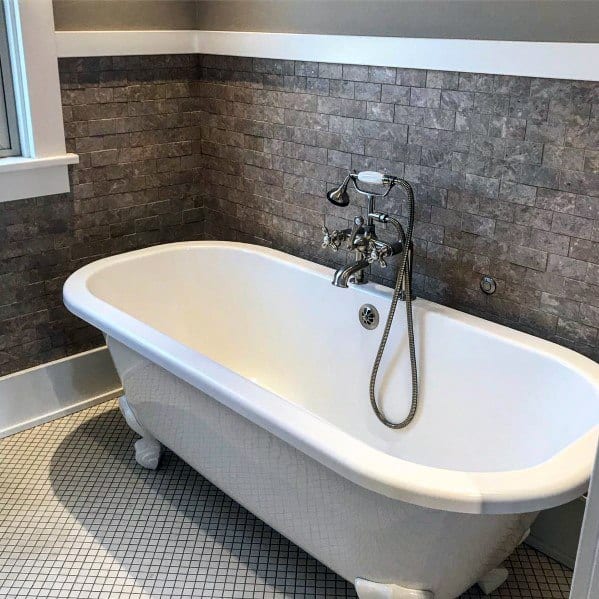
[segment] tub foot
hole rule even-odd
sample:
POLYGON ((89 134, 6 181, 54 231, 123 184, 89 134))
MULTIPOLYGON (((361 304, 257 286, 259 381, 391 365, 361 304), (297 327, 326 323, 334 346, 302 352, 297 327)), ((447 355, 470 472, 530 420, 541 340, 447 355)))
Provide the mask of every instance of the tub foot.
POLYGON ((128 403, 125 394, 119 398, 119 407, 128 425, 143 438, 135 442, 135 458, 139 465, 149 469, 156 469, 159 463, 162 451, 162 444, 157 440, 140 424, 128 403))
POLYGON ((135 458, 138 464, 148 469, 155 470, 158 466, 162 451, 162 447, 159 441, 149 435, 140 439, 135 444, 135 458))
POLYGON ((433 592, 406 588, 392 584, 386 584, 378 583, 359 578, 355 579, 355 586, 359 599, 434 599, 433 592))
POLYGON ((496 568, 490 571, 477 582, 478 585, 485 595, 489 595, 505 582, 508 577, 508 570, 504 568, 496 568))

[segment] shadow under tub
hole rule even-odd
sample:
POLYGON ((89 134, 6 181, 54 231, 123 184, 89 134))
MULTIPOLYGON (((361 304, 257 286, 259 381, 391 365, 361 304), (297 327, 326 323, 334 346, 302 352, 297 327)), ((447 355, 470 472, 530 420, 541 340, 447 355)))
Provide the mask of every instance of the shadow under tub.
POLYGON ((50 468, 50 480, 57 498, 77 520, 122 566, 146 593, 156 592, 156 580, 168 578, 177 587, 194 580, 194 596, 211 597, 258 597, 269 596, 302 597, 357 597, 352 586, 235 502, 167 449, 157 471, 145 470, 134 461, 133 443, 138 437, 127 426, 117 407, 86 421, 65 438, 53 455, 50 468))

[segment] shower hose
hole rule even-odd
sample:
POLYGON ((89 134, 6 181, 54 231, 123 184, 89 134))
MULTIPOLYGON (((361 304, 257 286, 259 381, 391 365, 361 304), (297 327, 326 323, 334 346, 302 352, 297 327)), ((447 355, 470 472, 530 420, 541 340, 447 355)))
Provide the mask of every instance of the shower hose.
POLYGON ((407 232, 405 232, 400 222, 391 216, 387 221, 394 225, 401 239, 403 248, 395 286, 384 330, 371 373, 369 389, 371 406, 379 420, 390 429, 401 429, 407 427, 415 417, 418 405, 418 380, 412 308, 411 285, 411 265, 412 237, 414 225, 414 196, 413 189, 407 181, 397 178, 396 183, 402 187, 406 194, 408 201, 408 223, 407 232), (406 315, 411 371, 411 404, 409 412, 401 422, 393 422, 387 419, 384 413, 379 406, 376 399, 375 389, 378 372, 388 339, 396 310, 397 304, 401 296, 402 286, 405 292, 406 315))

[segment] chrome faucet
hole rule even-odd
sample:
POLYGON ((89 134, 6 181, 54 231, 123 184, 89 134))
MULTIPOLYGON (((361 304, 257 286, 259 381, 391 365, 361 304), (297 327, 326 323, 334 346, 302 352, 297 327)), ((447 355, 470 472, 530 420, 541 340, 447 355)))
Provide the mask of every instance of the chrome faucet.
POLYGON ((324 226, 323 248, 329 247, 336 252, 345 241, 348 249, 354 251, 356 259, 354 263, 335 272, 332 283, 339 287, 347 287, 350 279, 357 283, 365 283, 365 271, 372 263, 377 262, 384 268, 388 257, 401 253, 395 284, 384 329, 371 372, 369 384, 369 397, 371 406, 376 416, 385 426, 396 430, 405 428, 414 420, 418 406, 418 384, 417 363, 412 306, 412 259, 413 251, 412 238, 415 221, 415 208, 414 193, 409 181, 381 173, 367 171, 358 173, 350 172, 345 178, 342 184, 327 193, 327 200, 338 206, 349 206, 348 184, 352 182, 357 192, 368 197, 368 206, 366 220, 361 216, 354 217, 352 229, 331 232, 324 226), (411 372, 412 394, 410 409, 406 417, 399 421, 390 421, 377 401, 376 392, 377 376, 391 329, 397 305, 399 300, 405 301, 406 323, 411 372), (388 214, 376 211, 375 206, 375 198, 385 198, 395 185, 403 189, 407 199, 408 211, 407 227, 405 231, 399 220, 388 214), (397 239, 392 242, 385 242, 378 239, 375 228, 375 222, 392 224, 397 232, 397 239), (387 186, 385 191, 377 193, 361 188, 359 183, 387 186))
MULTIPOLYGON (((385 213, 377 212, 375 208, 375 199, 386 197, 399 178, 373 172, 367 171, 358 173, 349 173, 341 185, 327 193, 327 199, 332 203, 338 206, 346 206, 350 203, 347 188, 350 180, 359 193, 366 196, 368 201, 368 210, 366 220, 361 216, 355 216, 352 228, 330 232, 326 226, 321 229, 324 235, 322 247, 338 251, 344 242, 347 250, 354 251, 355 255, 355 262, 335 272, 332 283, 336 286, 346 288, 350 281, 356 284, 366 284, 366 269, 375 262, 382 268, 386 268, 387 264, 386 259, 390 257, 401 253, 405 244, 405 235, 399 220, 385 213), (375 222, 393 224, 397 230, 398 236, 397 240, 390 242, 379 240, 376 231, 375 222), (376 193, 362 189, 357 182, 386 185, 387 189, 382 193, 376 193)), ((411 247, 409 259, 411 263, 411 247)))

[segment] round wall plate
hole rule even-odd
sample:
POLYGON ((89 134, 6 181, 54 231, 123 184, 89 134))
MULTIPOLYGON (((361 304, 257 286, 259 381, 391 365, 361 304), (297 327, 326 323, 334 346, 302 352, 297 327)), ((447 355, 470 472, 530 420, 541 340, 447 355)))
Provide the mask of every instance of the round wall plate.
POLYGON ((483 292, 488 295, 495 293, 497 286, 496 282, 490 275, 486 275, 481 278, 480 287, 483 292))

